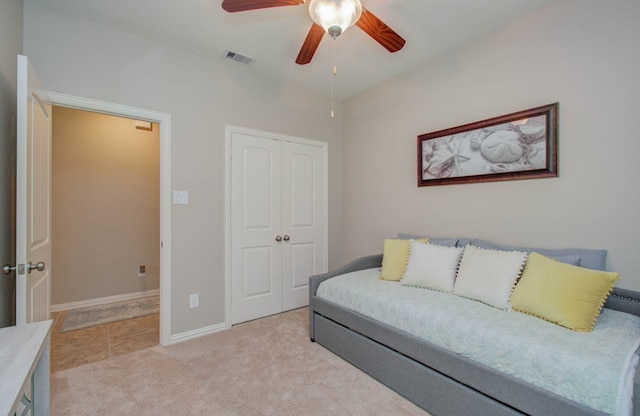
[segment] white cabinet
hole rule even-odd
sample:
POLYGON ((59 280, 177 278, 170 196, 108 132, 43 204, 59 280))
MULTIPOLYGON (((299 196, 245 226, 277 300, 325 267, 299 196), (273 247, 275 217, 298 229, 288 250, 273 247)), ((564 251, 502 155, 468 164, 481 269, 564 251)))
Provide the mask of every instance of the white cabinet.
POLYGON ((230 172, 230 226, 231 324, 237 323, 308 305, 308 277, 313 274, 325 272, 327 268, 326 249, 326 144, 246 130, 231 130, 229 140, 231 149, 230 172))
POLYGON ((0 328, 0 382, 0 416, 19 414, 45 416, 49 415, 50 391, 50 333, 52 321, 48 320, 35 323, 4 328, 0 328))

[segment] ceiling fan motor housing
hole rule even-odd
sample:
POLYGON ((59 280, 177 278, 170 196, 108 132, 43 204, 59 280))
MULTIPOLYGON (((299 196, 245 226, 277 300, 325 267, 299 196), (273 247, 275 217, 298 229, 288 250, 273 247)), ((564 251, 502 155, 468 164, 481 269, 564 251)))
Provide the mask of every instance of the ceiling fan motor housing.
POLYGON ((340 26, 334 25, 332 26, 331 26, 327 29, 327 33, 334 39, 335 39, 342 33, 342 29, 340 26))

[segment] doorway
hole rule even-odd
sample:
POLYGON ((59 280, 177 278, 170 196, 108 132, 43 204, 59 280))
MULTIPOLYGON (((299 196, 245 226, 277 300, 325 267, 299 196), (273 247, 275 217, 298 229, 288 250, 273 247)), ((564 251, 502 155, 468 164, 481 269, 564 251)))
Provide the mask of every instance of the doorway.
POLYGON ((65 107, 51 106, 51 233, 53 240, 51 255, 53 273, 50 280, 52 332, 51 337, 51 371, 56 372, 159 345, 159 126, 155 123, 144 123, 131 119, 65 107))
POLYGON ((53 92, 49 92, 49 98, 52 105, 118 116, 136 120, 146 121, 156 123, 159 128, 160 138, 160 148, 159 152, 160 166, 160 180, 159 201, 160 208, 159 253, 160 258, 159 265, 160 319, 160 345, 170 345, 171 329, 171 263, 170 259, 171 247, 171 221, 170 217, 171 209, 170 189, 171 179, 170 161, 171 157, 171 118, 169 114, 90 99, 53 92))
POLYGON ((76 309, 159 294, 159 143, 158 124, 150 123, 139 129, 137 120, 58 106, 52 106, 52 161, 51 190, 52 203, 51 224, 55 244, 52 244, 52 262, 56 268, 51 284, 51 311, 76 309))

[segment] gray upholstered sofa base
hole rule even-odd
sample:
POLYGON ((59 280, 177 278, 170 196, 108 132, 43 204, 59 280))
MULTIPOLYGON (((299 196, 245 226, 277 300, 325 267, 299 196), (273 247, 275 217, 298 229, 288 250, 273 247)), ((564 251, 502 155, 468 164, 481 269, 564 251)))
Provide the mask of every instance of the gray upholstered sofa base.
MULTIPOLYGON (((337 275, 381 265, 382 255, 359 258, 334 272, 310 277, 310 338, 434 415, 456 416, 481 415, 493 416, 508 415, 538 415, 542 416, 603 415, 597 411, 453 353, 428 342, 330 302, 316 297, 317 288, 322 281, 337 275)), ((625 290, 617 290, 607 303, 606 307, 640 315, 639 293, 625 290)), ((634 397, 640 397, 640 374, 637 372, 634 382, 634 397)), ((634 402, 634 415, 640 416, 640 405, 634 402)))

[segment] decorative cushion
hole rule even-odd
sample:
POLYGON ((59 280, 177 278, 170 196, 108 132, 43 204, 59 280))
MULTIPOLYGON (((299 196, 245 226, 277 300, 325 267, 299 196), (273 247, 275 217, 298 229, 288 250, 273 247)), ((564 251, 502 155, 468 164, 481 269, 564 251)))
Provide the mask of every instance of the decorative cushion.
POLYGON ((619 273, 592 270, 559 262, 538 253, 532 252, 529 256, 520 280, 516 286, 511 297, 511 303, 514 310, 529 314, 576 331, 585 332, 591 331, 604 304, 615 283, 619 278, 619 273))
POLYGON ((459 247, 465 247, 468 245, 470 245, 472 240, 469 238, 465 237, 463 238, 459 238, 456 246, 459 247))
POLYGON ((462 248, 443 246, 412 241, 410 244, 410 252, 401 285, 422 287, 449 293, 452 292, 453 288, 462 248))
MULTIPOLYGON (((407 262, 410 246, 410 240, 394 239, 385 239, 383 245, 383 255, 381 273, 380 278, 384 280, 396 281, 400 281, 404 272, 407 262)), ((419 241, 426 242, 429 240, 425 238, 419 241)))
POLYGON ((581 258, 577 255, 566 255, 562 256, 547 256, 549 257, 560 262, 576 266, 581 266, 581 258))
POLYGON ((534 248, 521 247, 498 244, 484 240, 478 239, 473 239, 471 244, 482 248, 501 250, 513 251, 536 252, 545 256, 555 258, 561 261, 568 259, 569 264, 575 264, 575 257, 568 256, 578 256, 580 260, 578 265, 591 269, 598 270, 605 270, 606 266, 606 262, 607 250, 573 248, 565 249, 556 249, 534 248))
POLYGON ((411 239, 416 240, 428 239, 429 243, 436 244, 442 246, 448 246, 453 247, 458 246, 459 238, 441 238, 427 237, 418 235, 402 233, 398 233, 398 239, 403 239, 407 240, 411 239))
POLYGON ((522 270, 527 257, 527 252, 506 251, 483 249, 470 245, 465 247, 454 286, 453 293, 457 295, 477 300, 500 309, 506 310, 510 309, 509 298, 516 282, 522 270))

